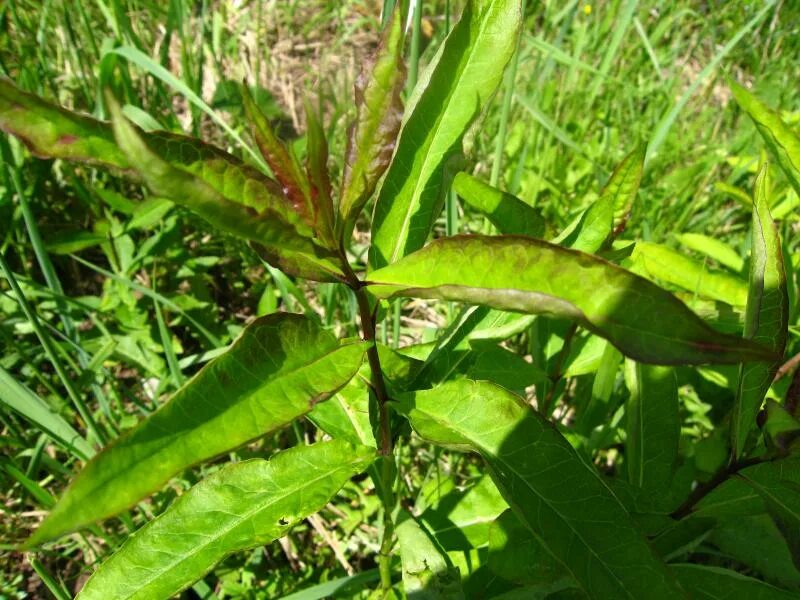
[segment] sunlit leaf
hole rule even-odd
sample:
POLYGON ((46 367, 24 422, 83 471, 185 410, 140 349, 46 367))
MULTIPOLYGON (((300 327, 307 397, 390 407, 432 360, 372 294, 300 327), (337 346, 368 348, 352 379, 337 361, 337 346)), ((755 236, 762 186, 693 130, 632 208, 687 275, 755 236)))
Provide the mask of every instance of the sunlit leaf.
POLYGON ((548 315, 573 320, 611 341, 621 352, 642 362, 661 364, 688 364, 708 362, 731 363, 773 356, 768 350, 752 342, 716 332, 703 322, 672 295, 639 276, 598 258, 538 240, 515 236, 457 236, 438 240, 399 262, 372 273, 369 277, 369 290, 379 298, 401 296, 440 299, 487 305, 499 309, 548 315))
POLYGON ((638 268, 643 269, 644 273, 658 280, 675 285, 699 296, 724 302, 734 306, 744 306, 747 301, 747 285, 744 280, 727 272, 712 271, 706 265, 675 250, 659 244, 639 241, 636 245, 632 257, 638 268))
POLYGON ((768 207, 769 181, 768 166, 764 165, 756 180, 753 207, 751 254, 748 298, 745 314, 745 337, 762 344, 775 352, 776 361, 746 363, 741 366, 736 398, 731 417, 731 441, 735 457, 740 457, 745 449, 748 435, 755 425, 756 416, 778 368, 787 342, 789 313, 786 276, 780 239, 776 225, 770 215, 768 207))
POLYGON ((317 214, 316 229, 329 245, 335 245, 334 236, 334 213, 332 195, 332 186, 328 167, 329 153, 328 144, 320 118, 310 102, 306 98, 305 109, 307 127, 306 138, 306 171, 309 182, 312 206, 316 206, 317 214))
POLYGON ((700 234, 693 233, 677 234, 676 237, 681 244, 695 251, 706 255, 715 260, 724 266, 738 273, 742 271, 744 265, 744 261, 738 253, 727 244, 716 238, 700 234))
POLYGON ((545 223, 540 212, 513 195, 502 191, 464 172, 457 174, 453 181, 453 189, 466 203, 486 216, 499 232, 506 234, 517 234, 540 238, 544 235, 545 223))
POLYGON ((596 253, 611 239, 624 229, 633 206, 641 182, 646 146, 640 146, 624 158, 614 171, 602 191, 599 199, 588 208, 555 239, 554 243, 589 253, 596 253))
POLYGON ((338 281, 343 277, 335 253, 316 243, 312 229, 296 212, 278 183, 223 150, 189 137, 159 131, 146 133, 136 128, 123 117, 118 106, 111 99, 110 108, 117 116, 117 138, 111 124, 68 111, 20 90, 7 80, 0 78, 0 128, 20 138, 36 156, 57 158, 103 168, 137 182, 145 182, 154 192, 194 211, 216 226, 233 234, 263 245, 263 253, 269 261, 293 274, 325 281, 338 281))
POLYGON ((473 485, 465 490, 457 488, 438 497, 436 502, 420 515, 420 519, 431 533, 446 551, 459 550, 464 551, 485 546, 489 543, 489 530, 492 523, 508 506, 489 476, 483 476, 473 485))
POLYGON ((663 564, 654 554, 625 509, 594 468, 585 462, 550 422, 542 418, 518 397, 500 387, 484 382, 458 381, 444 384, 434 389, 406 394, 398 400, 397 409, 408 417, 417 434, 433 443, 456 449, 476 451, 483 457, 497 486, 517 516, 591 598, 633 598, 671 599, 681 597, 681 592, 663 564))
POLYGON ((728 78, 728 84, 738 104, 753 120, 767 147, 778 163, 796 192, 800 196, 800 137, 787 125, 783 122, 779 115, 772 110, 748 90, 732 80, 728 78))
POLYGON ((140 529, 110 558, 104 562, 87 582, 78 596, 80 600, 104 599, 145 599, 170 597, 200 578, 214 565, 232 552, 263 545, 282 536, 298 522, 324 507, 334 494, 353 476, 365 470, 376 455, 374 450, 335 440, 279 452, 269 460, 255 459, 225 466, 183 494, 163 514, 140 529))
POLYGON ((306 223, 313 227, 317 221, 317 207, 312 203, 310 185, 307 177, 294 153, 276 136, 268 119, 255 102, 246 86, 242 87, 242 96, 246 114, 252 126, 253 136, 260 151, 282 188, 282 193, 289 201, 294 210, 303 217, 306 223))
POLYGON ((76 477, 59 502, 28 543, 34 545, 117 513, 156 490, 183 469, 237 447, 285 425, 310 411, 316 403, 326 400, 349 381, 361 364, 365 345, 357 343, 340 346, 333 336, 301 316, 282 313, 262 317, 249 326, 227 352, 209 363, 177 392, 162 408, 95 457, 76 477))
POLYGON ((117 105, 112 102, 113 125, 117 142, 135 166, 152 192, 185 205, 218 227, 255 243, 257 249, 267 262, 292 274, 320 281, 336 281, 344 278, 335 252, 320 245, 312 238, 313 232, 298 222, 298 216, 284 209, 278 211, 261 201, 261 196, 254 198, 247 194, 249 181, 241 177, 240 170, 229 170, 229 165, 223 161, 204 164, 203 170, 222 170, 215 173, 215 178, 199 177, 189 170, 179 168, 164 160, 147 143, 146 139, 120 114, 117 105), (242 195, 228 196, 236 191, 242 195), (210 184, 212 180, 218 181, 216 186, 210 184))
POLYGON ((480 114, 502 80, 504 68, 513 55, 522 19, 520 0, 469 0, 461 17, 418 82, 407 109, 407 117, 400 133, 395 154, 378 196, 372 228, 372 245, 370 251, 370 263, 374 269, 394 262, 423 245, 443 204, 448 185, 444 179, 446 163, 460 152, 464 133, 480 114))
POLYGON ((406 596, 410 600, 463 600, 464 596, 458 570, 453 567, 444 551, 440 548, 431 534, 408 513, 402 512, 396 530, 402 563, 403 585, 406 596))
POLYGON ((366 203, 374 192, 378 181, 389 165, 392 157, 403 114, 403 102, 401 96, 406 80, 406 70, 403 60, 403 27, 399 3, 385 27, 381 41, 372 61, 364 66, 355 85, 355 98, 357 109, 357 116, 349 131, 339 204, 337 232, 339 238, 345 240, 350 237, 355 221, 366 203))

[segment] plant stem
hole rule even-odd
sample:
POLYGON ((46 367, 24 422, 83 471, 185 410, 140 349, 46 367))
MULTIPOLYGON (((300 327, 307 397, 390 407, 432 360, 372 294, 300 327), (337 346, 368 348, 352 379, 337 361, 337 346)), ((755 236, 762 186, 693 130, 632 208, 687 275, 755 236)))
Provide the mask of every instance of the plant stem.
POLYGON ((670 516, 674 519, 679 520, 689 515, 697 504, 707 495, 729 478, 745 468, 770 460, 758 457, 732 462, 718 470, 710 480, 694 489, 684 503, 675 510, 670 516))
POLYGON ((388 406, 389 398, 382 371, 376 342, 375 327, 375 313, 370 309, 369 302, 362 283, 354 274, 345 258, 342 259, 349 286, 355 293, 358 305, 363 338, 369 345, 367 352, 371 375, 371 384, 378 406, 379 424, 380 480, 382 491, 381 498, 383 505, 383 531, 378 560, 382 589, 387 590, 391 589, 391 554, 394 532, 393 513, 397 502, 393 491, 396 471, 396 463, 394 458, 391 427, 388 406))

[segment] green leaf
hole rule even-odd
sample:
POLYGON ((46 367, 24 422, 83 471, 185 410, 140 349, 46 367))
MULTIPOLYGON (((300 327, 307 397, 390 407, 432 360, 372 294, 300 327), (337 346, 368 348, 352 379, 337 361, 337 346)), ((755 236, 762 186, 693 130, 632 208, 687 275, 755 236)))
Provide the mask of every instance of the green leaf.
POLYGON ((317 404, 307 417, 320 429, 335 439, 341 439, 356 444, 377 447, 369 412, 369 392, 368 383, 370 376, 369 366, 365 363, 361 367, 359 374, 354 377, 341 389, 334 394, 328 401, 317 404))
POLYGON ((403 24, 398 4, 389 21, 385 26, 382 38, 371 63, 365 65, 355 85, 356 118, 349 131, 347 148, 340 195, 337 228, 337 239, 346 240, 351 236, 354 224, 365 204, 373 194, 378 182, 390 163, 403 116, 403 103, 401 95, 406 81, 406 70, 403 60, 403 24))
POLYGON ((63 109, 17 88, 10 80, 0 77, 0 129, 19 138, 33 154, 41 158, 57 158, 112 170, 117 173, 136 178, 136 174, 125 155, 117 145, 109 124, 98 120, 63 109))
POLYGON ((756 416, 778 368, 787 342, 789 311, 786 276, 780 239, 777 227, 770 215, 768 207, 769 182, 768 165, 764 164, 756 180, 753 207, 749 292, 746 305, 744 335, 774 351, 777 360, 741 364, 736 398, 731 418, 731 442, 735 458, 741 457, 745 450, 748 435, 755 425, 756 416))
POLYGON ((597 200, 568 226, 553 242, 557 244, 587 253, 597 253, 613 233, 614 211, 613 197, 604 197, 597 200))
POLYGON ((758 344, 716 332, 673 296, 645 279, 601 259, 538 240, 515 236, 457 236, 438 240, 399 262, 374 272, 369 277, 369 290, 380 299, 399 296, 441 299, 487 305, 497 309, 549 315, 573 320, 608 340, 626 355, 642 362, 661 364, 731 363, 762 358, 771 359, 773 355, 758 344))
POLYGON ((456 175, 453 182, 453 189, 466 203, 486 216, 489 220, 502 234, 517 234, 531 237, 540 238, 544 235, 545 227, 545 222, 540 212, 513 195, 502 191, 485 183, 473 176, 463 172, 456 175))
POLYGON ((747 301, 747 285, 742 279, 725 272, 712 272, 702 263, 665 246, 649 242, 638 241, 632 255, 633 261, 651 277, 677 286, 703 297, 721 301, 734 306, 744 306, 747 301))
POLYGON ((350 380, 360 366, 365 349, 362 343, 340 346, 335 337, 301 316, 281 313, 260 318, 249 325, 227 352, 209 363, 187 383, 160 409, 94 458, 74 480, 54 509, 27 543, 32 546, 117 513, 158 489, 174 475, 194 464, 218 455, 284 426, 307 413, 318 403, 330 397, 350 380))
POLYGON ((310 185, 311 203, 317 210, 317 220, 316 229, 329 245, 336 245, 334 238, 334 215, 332 195, 332 186, 328 167, 329 155, 329 148, 323 127, 319 116, 306 98, 304 102, 307 126, 306 139, 306 171, 310 185))
POLYGON ((247 86, 242 86, 242 98, 246 114, 252 126, 253 136, 260 151, 281 186, 284 197, 288 200, 292 207, 303 219, 309 226, 314 227, 317 222, 317 208, 312 202, 309 181, 298 160, 294 153, 277 138, 268 119, 255 102, 247 86))
MULTIPOLYGON (((766 513, 750 516, 738 516, 719 520, 716 527, 708 538, 708 542, 724 555, 750 568, 762 576, 767 581, 775 585, 800 591, 800 573, 792 562, 792 553, 775 523, 766 513)), ((697 520, 693 518, 681 522, 697 520)))
POLYGON ((542 418, 518 397, 492 383, 463 381, 445 383, 436 389, 407 394, 400 397, 396 408, 409 419, 414 430, 428 441, 451 448, 477 451, 484 459, 497 486, 517 516, 591 598, 679 598, 682 594, 659 559, 655 556, 623 506, 593 467, 585 462, 550 422, 542 418))
POLYGON ((614 211, 614 228, 615 234, 619 233, 624 227, 629 217, 638 192, 643 174, 645 157, 647 150, 646 145, 642 144, 624 158, 615 169, 605 186, 601 194, 601 198, 609 198, 613 201, 614 211))
POLYGON ((215 564, 233 552, 263 545, 284 535, 298 522, 322 508, 351 477, 365 470, 375 457, 375 450, 335 440, 279 452, 269 460, 255 459, 225 466, 183 494, 163 514, 140 529, 114 554, 99 567, 78 595, 79 600, 105 599, 132 600, 171 597, 200 578, 215 564))
POLYGON ((7 371, 0 366, 0 402, 16 412, 22 416, 33 425, 72 452, 85 459, 90 458, 95 452, 91 445, 60 415, 56 412, 43 400, 27 387, 20 383, 7 371))
POLYGON ((689 593, 689 597, 693 600, 789 600, 797 597, 794 593, 782 590, 756 579, 742 575, 734 571, 710 566, 687 564, 673 565, 671 568, 682 585, 689 593))
POLYGON ((372 245, 370 249, 370 264, 375 269, 394 262, 423 245, 443 204, 449 183, 445 179, 445 167, 449 160, 461 151, 463 134, 480 115, 502 80, 504 68, 513 56, 522 19, 520 0, 469 0, 461 17, 418 82, 407 110, 407 118, 400 133, 395 154, 378 196, 372 230, 372 245))
POLYGON ((589 253, 596 253, 611 239, 623 230, 628 219, 641 182, 646 146, 642 145, 625 157, 615 169, 601 193, 600 197, 558 236, 553 242, 567 247, 589 253))
MULTIPOLYGON (((297 215, 285 207, 278 204, 274 198, 283 198, 279 190, 270 195, 247 193, 252 187, 252 180, 245 178, 241 169, 232 169, 225 160, 204 162, 200 167, 206 175, 201 178, 190 169, 181 168, 167 161, 147 143, 147 138, 142 136, 121 114, 117 105, 112 101, 113 126, 117 142, 135 166, 152 192, 186 206, 217 227, 256 243, 256 248, 267 262, 291 274, 320 281, 337 281, 345 279, 334 252, 314 242, 312 230, 298 221, 297 215)), ((192 148, 188 145, 185 149, 188 153, 192 148)))
POLYGON ((779 460, 758 465, 743 470, 738 475, 760 495, 764 501, 768 512, 773 519, 789 545, 796 566, 800 569, 800 458, 793 457, 783 460, 779 460))
POLYGON ((430 534, 408 513, 402 512, 396 530, 400 551, 404 591, 409 600, 463 600, 464 596, 458 570, 454 569, 447 556, 430 534))
POLYGON ((489 543, 489 530, 492 523, 508 506, 489 476, 483 476, 473 485, 466 490, 456 489, 442 496, 434 505, 429 507, 420 515, 420 519, 434 536, 439 544, 447 551, 460 550, 464 551, 485 546, 489 543))
POLYGON ((679 242, 690 249, 708 256, 724 266, 737 273, 741 272, 745 262, 735 250, 725 243, 716 238, 700 234, 693 233, 677 234, 676 237, 679 242))
POLYGON ((673 368, 648 365, 626 361, 626 380, 630 393, 626 406, 626 438, 625 461, 627 465, 628 481, 639 488, 648 496, 663 495, 668 491, 677 460, 680 435, 680 422, 677 378, 673 368))
POLYGON ((543 545, 515 515, 512 510, 506 510, 491 526, 489 532, 489 551, 488 566, 493 573, 505 580, 527 585, 552 586, 557 582, 568 588, 572 581, 562 564, 553 557, 543 545))
POLYGON ((728 84, 739 106, 748 114, 755 124, 767 147, 778 163, 795 191, 800 195, 800 139, 789 126, 782 121, 779 115, 768 107, 749 91, 732 80, 728 78, 728 84))

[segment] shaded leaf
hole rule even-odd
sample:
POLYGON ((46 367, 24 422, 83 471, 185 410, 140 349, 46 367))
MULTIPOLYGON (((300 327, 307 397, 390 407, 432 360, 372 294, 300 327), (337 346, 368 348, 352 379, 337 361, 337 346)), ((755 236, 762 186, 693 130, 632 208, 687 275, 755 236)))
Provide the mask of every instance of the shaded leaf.
POLYGON ((702 263, 663 245, 640 241, 636 244, 632 257, 636 264, 642 268, 646 274, 654 278, 677 286, 703 297, 722 301, 734 306, 744 306, 747 301, 747 285, 742 279, 725 272, 711 271, 702 263))
POLYGON ((786 540, 791 552, 796 566, 800 569, 800 458, 793 457, 782 460, 778 460, 757 465, 743 470, 737 474, 760 495, 764 502, 768 512, 773 519, 786 540))
POLYGON ((258 438, 309 412, 315 404, 328 398, 349 381, 360 365, 365 347, 360 343, 341 346, 333 336, 299 315, 280 313, 260 318, 248 326, 229 350, 209 363, 177 392, 165 405, 90 461, 71 484, 57 505, 27 543, 35 545, 119 512, 156 490, 181 470, 258 438))
POLYGON ((744 363, 740 368, 736 398, 731 417, 731 442, 735 458, 739 458, 744 453, 748 435, 755 425, 756 416, 778 368, 787 342, 789 313, 786 276, 780 239, 776 225, 770 215, 768 207, 769 180, 768 165, 764 165, 756 180, 753 207, 751 253, 748 300, 745 315, 744 336, 764 345, 775 352, 776 361, 744 363))
POLYGON ((800 138, 783 122, 778 114, 772 110, 746 89, 729 78, 728 84, 737 103, 750 117, 754 122, 768 149, 775 158, 795 191, 800 195, 800 138))
POLYGON ((642 362, 661 364, 688 364, 708 362, 731 363, 772 356, 770 352, 755 343, 715 332, 672 295, 639 276, 598 258, 538 240, 515 236, 458 236, 439 240, 399 262, 372 273, 368 281, 370 291, 380 298, 400 296, 441 299, 487 305, 497 309, 541 314, 574 320, 607 339, 625 354, 642 362))
MULTIPOLYGON (((767 514, 721 519, 707 540, 720 552, 757 572, 766 580, 775 585, 800 591, 800 573, 792 562, 792 554, 777 526, 767 514)), ((687 519, 692 522, 697 519, 687 519)))
POLYGON ((628 481, 639 488, 647 495, 665 495, 669 487, 677 461, 681 422, 680 417, 677 378, 673 368, 648 365, 626 361, 626 382, 630 391, 626 407, 626 440, 625 461, 627 465, 628 481))
POLYGON ((680 598, 682 593, 639 532, 625 509, 592 466, 586 463, 555 428, 514 395, 500 387, 484 382, 456 381, 431 390, 401 395, 397 409, 408 417, 415 431, 430 442, 456 449, 477 451, 484 459, 497 486, 517 516, 591 598, 680 598))
POLYGON ((423 245, 442 207, 449 183, 444 178, 446 163, 461 151, 463 135, 485 107, 502 80, 504 68, 513 55, 522 19, 520 0, 469 0, 459 21, 453 28, 426 71, 417 82, 397 144, 397 149, 378 196, 372 228, 372 245, 370 249, 370 264, 374 269, 394 262, 423 245))
POLYGON ((453 181, 453 189, 466 203, 486 216, 489 220, 501 233, 525 235, 531 237, 541 238, 544 234, 545 228, 545 222, 540 212, 510 193, 504 192, 466 173, 457 173, 453 181))
POLYGON ((102 564, 88 581, 78 596, 80 600, 103 599, 128 600, 170 597, 200 578, 218 562, 233 552, 263 545, 284 535, 298 522, 324 507, 334 494, 353 476, 365 470, 375 457, 375 450, 335 440, 281 451, 269 460, 255 459, 225 466, 183 494, 163 514, 140 529, 112 556, 102 564))
POLYGON ((787 600, 797 597, 794 593, 782 590, 756 579, 742 575, 734 571, 710 566, 687 564, 673 565, 671 569, 682 585, 688 592, 688 597, 694 600, 787 600))
POLYGON ((408 513, 402 512, 396 530, 402 563, 403 587, 408 600, 455 600, 464 598, 458 570, 453 567, 445 552, 440 548, 432 536, 408 513))
POLYGON ((560 582, 562 587, 568 587, 572 582, 562 564, 553 557, 546 548, 516 516, 509 508, 492 523, 489 533, 489 552, 488 565, 490 570, 505 580, 527 585, 538 585, 546 588, 554 585, 554 582, 560 582))
POLYGON ((337 237, 343 241, 349 238, 358 215, 374 192, 378 182, 390 163, 403 116, 403 102, 401 96, 406 80, 406 70, 403 60, 403 29, 399 3, 384 29, 382 38, 372 61, 364 66, 355 85, 356 117, 348 132, 348 142, 342 180, 337 227, 337 237))

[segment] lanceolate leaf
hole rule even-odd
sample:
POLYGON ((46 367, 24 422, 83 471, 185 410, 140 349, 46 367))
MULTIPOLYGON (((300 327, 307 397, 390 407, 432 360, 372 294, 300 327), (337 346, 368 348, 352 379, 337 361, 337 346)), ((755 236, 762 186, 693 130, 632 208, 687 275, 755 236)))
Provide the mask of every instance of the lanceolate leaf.
POLYGON ((692 600, 790 600, 797 597, 795 593, 782 590, 757 579, 745 576, 733 571, 716 567, 692 564, 683 564, 670 567, 687 592, 692 600))
POLYGON ((737 273, 741 272, 744 265, 744 261, 736 250, 720 240, 709 236, 693 233, 685 233, 676 236, 681 244, 697 252, 704 254, 737 273))
POLYGON ((78 597, 82 600, 102 599, 129 600, 171 597, 201 577, 215 564, 232 552, 263 545, 284 535, 296 523, 322 508, 349 478, 365 470, 375 456, 375 450, 335 440, 280 452, 268 461, 257 459, 226 466, 192 488, 172 504, 165 513, 136 532, 111 558, 104 562, 87 582, 78 597))
POLYGON ((763 500, 768 512, 783 535, 792 552, 794 562, 800 569, 800 457, 791 457, 786 459, 769 462, 743 470, 737 475, 756 491, 763 500))
POLYGON ((442 206, 446 189, 443 180, 447 161, 460 151, 463 134, 479 115, 501 82, 504 68, 513 54, 521 22, 521 0, 469 0, 461 18, 450 33, 426 72, 419 80, 398 141, 398 146, 377 200, 373 225, 370 263, 375 269, 394 262, 423 245, 442 206))
POLYGON ((341 346, 333 336, 303 317, 284 313, 265 316, 250 325, 228 351, 208 364, 176 393, 164 406, 93 459, 75 479, 54 509, 28 542, 35 545, 121 511, 156 490, 182 469, 237 447, 285 425, 310 411, 316 403, 326 400, 349 381, 361 364, 365 345, 358 343, 341 346))
POLYGON ((725 272, 711 272, 706 265, 668 247, 649 242, 637 242, 632 257, 644 270, 647 274, 656 279, 673 284, 702 297, 721 301, 734 306, 744 306, 747 301, 747 285, 742 279, 725 272))
POLYGON ((185 205, 219 228, 253 241, 267 262, 292 274, 320 281, 337 281, 344 278, 333 251, 321 246, 312 239, 313 231, 296 222, 297 215, 285 220, 282 214, 266 205, 250 205, 246 194, 234 200, 224 194, 234 186, 238 191, 246 189, 247 182, 238 180, 235 172, 230 178, 223 174, 219 183, 222 191, 191 172, 172 165, 161 158, 129 122, 121 114, 117 105, 112 102, 113 124, 117 142, 137 169, 152 192, 185 205))
POLYGON ((403 582, 404 591, 409 600, 464 600, 458 569, 453 568, 447 556, 434 539, 410 514, 403 512, 396 530, 399 543, 402 562, 403 582))
POLYGON ((252 125, 254 138, 264 158, 283 189, 284 194, 294 209, 309 225, 314 226, 317 221, 317 207, 312 203, 309 182, 307 177, 294 153, 277 138, 268 119, 255 102, 246 86, 242 87, 242 96, 246 114, 252 125))
POLYGON ((335 246, 334 235, 334 214, 332 196, 332 189, 328 167, 329 152, 327 140, 319 116, 310 102, 305 100, 305 109, 307 128, 306 139, 307 143, 306 154, 306 172, 309 180, 312 205, 317 207, 318 215, 316 228, 319 233, 330 245, 335 246))
POLYGON ((602 192, 602 197, 612 199, 614 207, 614 228, 616 233, 623 228, 628 218, 640 186, 646 153, 646 145, 640 145, 623 159, 613 172, 602 192))
POLYGON ((545 223, 541 213, 515 196, 502 191, 483 182, 477 178, 463 172, 457 174, 453 182, 453 188, 462 199, 473 208, 483 213, 500 232, 506 234, 516 234, 539 238, 543 236, 545 228, 545 223))
MULTIPOLYGON (((18 136, 36 156, 57 158, 103 168, 137 182, 146 182, 154 191, 196 212, 213 224, 233 234, 265 245, 270 262, 294 274, 329 281, 337 280, 343 276, 331 253, 313 241, 314 232, 289 203, 278 183, 223 150, 191 138, 164 132, 142 132, 118 115, 118 133, 124 133, 125 149, 118 144, 111 124, 65 110, 18 89, 10 81, 0 78, 0 129, 18 136)), ((112 101, 111 108, 119 114, 119 108, 112 101)))
POLYGON ((642 362, 661 364, 731 363, 773 357, 770 351, 752 342, 715 332, 672 295, 646 280, 604 260, 538 240, 515 236, 458 236, 439 240, 397 263, 369 275, 370 291, 380 298, 399 296, 441 299, 486 305, 503 310, 542 314, 574 320, 609 340, 623 353, 642 362))
POLYGON ((591 598, 604 599, 636 598, 671 599, 682 597, 682 592, 641 535, 623 506, 591 465, 586 463, 552 425, 536 413, 518 397, 500 387, 484 382, 457 381, 432 389, 402 396, 397 409, 407 416, 416 432, 427 440, 444 446, 477 451, 486 460, 496 484, 518 517, 591 598))
POLYGON ((630 393, 626 406, 627 428, 625 459, 628 469, 628 481, 649 495, 662 495, 667 492, 676 464, 680 434, 680 424, 678 390, 676 375, 673 368, 648 365, 626 361, 626 380, 630 393))
POLYGON ((390 163, 403 114, 403 104, 401 95, 406 79, 406 70, 403 60, 403 26, 399 3, 384 30, 383 36, 372 62, 364 67, 355 85, 355 98, 357 106, 356 120, 350 128, 340 196, 337 232, 339 239, 345 240, 350 237, 356 219, 375 189, 379 179, 390 163))
POLYGON ((749 91, 735 82, 729 79, 728 83, 738 104, 753 120, 766 145, 784 172, 796 192, 800 195, 800 139, 791 128, 784 123, 779 116, 749 91))
POLYGON ((740 457, 744 451, 748 434, 754 426, 756 416, 779 365, 787 341, 789 313, 786 276, 780 239, 777 228, 770 215, 768 207, 769 182, 768 166, 764 165, 756 180, 753 208, 750 281, 745 318, 744 336, 774 350, 777 360, 766 362, 754 362, 742 364, 740 370, 737 394, 732 415, 731 439, 735 457, 740 457))
POLYGON ((611 239, 623 230, 630 213, 640 185, 646 148, 641 146, 624 158, 611 175, 599 198, 557 237, 553 242, 568 247, 588 253, 596 253, 611 239))

